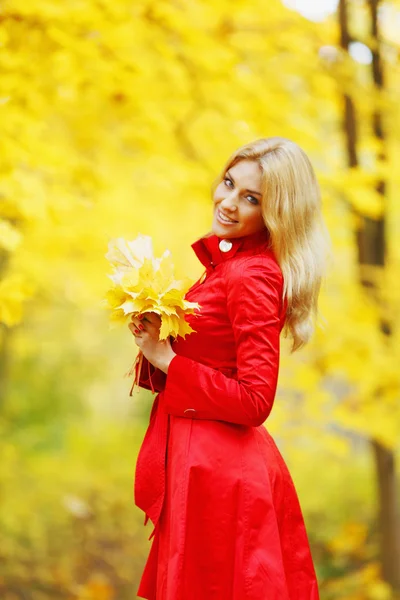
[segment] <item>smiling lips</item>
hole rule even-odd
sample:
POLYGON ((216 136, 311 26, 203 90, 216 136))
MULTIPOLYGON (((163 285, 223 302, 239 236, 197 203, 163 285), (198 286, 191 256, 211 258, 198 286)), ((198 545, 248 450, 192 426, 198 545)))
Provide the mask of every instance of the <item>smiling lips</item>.
POLYGON ((223 222, 229 224, 234 224, 238 222, 231 219, 222 213, 220 209, 218 209, 217 214, 219 219, 223 222))

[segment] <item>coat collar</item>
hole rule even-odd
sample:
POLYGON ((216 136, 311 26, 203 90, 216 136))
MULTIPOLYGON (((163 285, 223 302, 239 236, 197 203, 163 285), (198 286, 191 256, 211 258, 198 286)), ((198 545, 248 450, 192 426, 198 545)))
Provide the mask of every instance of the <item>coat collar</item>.
POLYGON ((262 251, 268 247, 269 235, 269 230, 266 228, 258 232, 245 236, 234 238, 227 238, 219 237, 211 232, 203 236, 194 242, 191 246, 200 261, 206 268, 215 266, 235 256, 237 252, 252 251, 262 251), (226 240, 232 243, 232 247, 227 251, 222 251, 219 245, 222 240, 226 240))

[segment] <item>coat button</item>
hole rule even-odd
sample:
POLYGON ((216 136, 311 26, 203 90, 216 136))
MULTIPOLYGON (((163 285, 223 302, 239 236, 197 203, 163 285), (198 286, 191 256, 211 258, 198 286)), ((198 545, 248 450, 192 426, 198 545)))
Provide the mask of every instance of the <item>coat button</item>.
POLYGON ((219 247, 222 252, 228 252, 232 247, 232 242, 229 240, 224 239, 219 242, 219 247))

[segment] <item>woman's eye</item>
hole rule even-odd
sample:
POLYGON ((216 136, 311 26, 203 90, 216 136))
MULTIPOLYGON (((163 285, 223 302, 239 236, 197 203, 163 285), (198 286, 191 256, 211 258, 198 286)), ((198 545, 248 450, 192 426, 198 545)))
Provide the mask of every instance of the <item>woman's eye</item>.
MULTIPOLYGON (((223 181, 228 188, 231 188, 231 185, 233 188, 233 184, 232 180, 227 177, 223 179, 223 181)), ((245 198, 250 199, 249 201, 253 204, 258 204, 258 200, 254 197, 250 195, 249 195, 245 198)))

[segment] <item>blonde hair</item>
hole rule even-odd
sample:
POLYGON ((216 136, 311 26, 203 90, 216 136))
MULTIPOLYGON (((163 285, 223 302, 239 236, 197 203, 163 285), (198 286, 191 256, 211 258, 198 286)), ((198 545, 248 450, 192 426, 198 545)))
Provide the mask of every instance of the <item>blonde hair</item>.
POLYGON ((287 298, 287 310, 284 331, 285 338, 290 333, 293 339, 291 353, 295 352, 309 341, 315 329, 314 322, 318 317, 318 298, 331 248, 330 238, 322 215, 320 189, 311 162, 303 150, 293 141, 280 137, 271 137, 256 140, 240 147, 231 155, 222 171, 212 185, 212 192, 225 176, 227 170, 241 160, 253 160, 259 163, 262 173, 262 213, 265 224, 270 234, 270 246, 282 271, 284 282, 282 299, 287 298))

